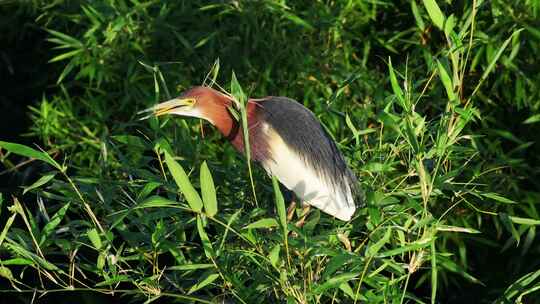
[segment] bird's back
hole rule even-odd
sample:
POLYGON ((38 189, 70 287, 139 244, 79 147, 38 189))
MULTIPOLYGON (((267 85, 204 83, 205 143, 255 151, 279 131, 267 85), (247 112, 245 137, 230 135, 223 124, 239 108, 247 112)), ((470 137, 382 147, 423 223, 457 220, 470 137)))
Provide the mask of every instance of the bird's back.
POLYGON ((263 100, 258 100, 257 115, 261 121, 268 124, 266 132, 271 142, 269 159, 263 161, 262 165, 270 173, 274 175, 288 188, 307 203, 313 205, 338 218, 348 221, 356 209, 353 197, 353 193, 356 186, 356 178, 350 170, 336 145, 321 125, 313 113, 296 101, 285 97, 270 97, 263 100))

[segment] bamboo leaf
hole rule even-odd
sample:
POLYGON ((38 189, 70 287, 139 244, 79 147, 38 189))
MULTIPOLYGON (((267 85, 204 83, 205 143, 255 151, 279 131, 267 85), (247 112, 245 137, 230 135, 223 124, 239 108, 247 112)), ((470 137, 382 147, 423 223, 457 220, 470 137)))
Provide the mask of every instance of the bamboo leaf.
POLYGON ((204 229, 201 217, 197 215, 197 228, 203 247, 206 257, 212 260, 215 255, 212 245, 205 230, 204 229))
POLYGON ((540 114, 536 114, 526 119, 523 123, 524 124, 530 124, 540 122, 540 114))
MULTIPOLYGON (((536 270, 536 271, 528 273, 521 277, 506 289, 504 293, 504 300, 498 301, 495 303, 507 303, 521 292, 531 284, 535 282, 540 276, 540 270, 536 270)), ((519 303, 518 301, 514 303, 519 303)))
POLYGON ((456 263, 450 259, 444 257, 444 256, 440 255, 437 262, 439 267, 443 268, 441 269, 446 269, 455 273, 465 278, 471 282, 484 285, 482 282, 473 276, 466 272, 464 268, 456 263))
POLYGON ((215 273, 213 273, 206 275, 204 278, 194 285, 192 286, 188 292, 188 294, 191 294, 196 291, 210 284, 216 280, 218 277, 219 279, 219 274, 215 273))
POLYGON ((191 270, 206 269, 215 267, 215 265, 213 264, 207 263, 205 264, 187 264, 183 265, 173 266, 166 268, 169 270, 179 270, 184 271, 191 270))
POLYGON ((440 79, 444 86, 447 94, 450 101, 454 101, 457 100, 457 96, 455 95, 453 86, 452 81, 446 69, 439 59, 437 62, 440 79))
POLYGON ((290 268, 291 261, 289 252, 288 237, 289 232, 287 222, 287 216, 285 208, 285 204, 284 199, 281 192, 279 188, 279 184, 276 177, 272 176, 273 189, 274 191, 276 208, 277 210, 279 219, 283 234, 283 242, 285 246, 285 250, 287 258, 287 262, 290 268))
POLYGON ((474 234, 478 234, 482 232, 475 229, 462 227, 461 227, 445 225, 438 225, 436 228, 437 231, 457 232, 458 232, 474 234))
POLYGON ((44 175, 31 185, 23 189, 23 194, 27 193, 27 192, 37 188, 47 183, 55 177, 56 173, 50 173, 45 175, 44 175))
POLYGON ((272 176, 273 187, 275 198, 275 202, 281 228, 283 229, 283 233, 286 235, 288 232, 287 222, 287 218, 285 204, 283 196, 279 188, 279 184, 276 177, 272 176))
POLYGON ((523 29, 523 28, 513 32, 511 36, 505 40, 501 46, 497 51, 497 52, 488 65, 481 77, 480 80, 471 95, 471 97, 475 95, 476 92, 487 78, 488 76, 492 71, 495 67, 496 62, 497 62, 515 35, 518 35, 523 29))
POLYGON ((15 280, 14 279, 13 275, 10 269, 4 266, 0 266, 0 277, 2 277, 11 281, 15 280))
POLYGON ((410 110, 406 103, 403 92, 400 86, 396 76, 392 65, 391 58, 389 58, 389 60, 388 64, 390 77, 391 85, 393 91, 397 99, 399 104, 404 110, 408 112, 410 110))
MULTIPOLYGON (((29 251, 25 248, 16 243, 12 242, 8 243, 6 242, 5 246, 10 250, 14 252, 18 256, 32 261, 34 265, 38 265, 43 268, 49 270, 53 271, 57 271, 63 274, 63 271, 54 264, 49 262, 43 258, 29 251)), ((50 280, 53 277, 49 277, 50 280)))
POLYGON ((218 209, 217 204, 216 193, 214 184, 212 176, 206 162, 203 162, 200 169, 200 180, 202 197, 206 214, 211 217, 215 216, 218 209))
POLYGON ((293 14, 289 12, 282 12, 284 17, 289 20, 296 24, 306 28, 310 30, 314 30, 313 26, 303 19, 294 14, 293 14))
POLYGON ((248 100, 239 83, 233 70, 231 80, 231 93, 236 101, 237 101, 237 105, 240 111, 244 148, 245 155, 247 162, 248 166, 248 170, 253 197, 256 205, 258 205, 254 181, 251 164, 251 144, 249 140, 249 126, 247 114, 247 106, 248 100))
POLYGON ((445 19, 445 17, 437 3, 436 0, 423 0, 423 3, 434 25, 440 29, 443 30, 445 19))
POLYGON ((211 71, 212 73, 212 80, 210 84, 210 86, 213 86, 215 84, 218 74, 219 74, 220 64, 219 58, 217 59, 216 59, 213 66, 211 71))
POLYGON ((453 14, 446 18, 446 22, 444 24, 444 32, 447 37, 451 37, 450 36, 456 24, 456 19, 454 15, 453 14))
POLYGON ((264 218, 250 224, 244 227, 243 229, 249 229, 268 228, 276 227, 278 226, 278 222, 273 218, 264 218))
POLYGON ((53 159, 45 152, 39 151, 24 145, 13 143, 8 142, 0 141, 0 148, 3 148, 8 151, 19 155, 40 160, 45 162, 62 171, 62 167, 53 159))
POLYGON ((277 269, 277 265, 279 260, 280 248, 280 244, 276 244, 272 249, 269 254, 268 257, 272 266, 276 267, 277 269))
POLYGON ((41 232, 39 245, 43 244, 47 238, 54 230, 58 225, 61 222, 70 206, 70 203, 67 203, 56 212, 51 219, 45 226, 41 232))
POLYGON ((231 227, 232 225, 236 220, 240 214, 241 213, 241 209, 240 209, 230 216, 229 220, 227 222, 224 233, 223 232, 222 237, 219 248, 218 249, 216 252, 216 256, 219 256, 223 249, 228 235, 229 231, 233 230, 231 227))
POLYGON ((321 294, 326 290, 333 288, 339 287, 342 284, 351 280, 355 278, 360 274, 357 273, 342 273, 344 274, 337 275, 330 278, 325 282, 322 284, 317 286, 313 289, 313 293, 316 294, 321 294))
POLYGON ((513 222, 517 224, 526 225, 540 225, 540 220, 536 219, 526 218, 511 216, 509 216, 509 219, 513 222))
POLYGON ((508 214, 502 212, 498 214, 498 215, 506 229, 511 233, 515 240, 517 245, 519 245, 520 241, 520 235, 519 233, 513 224, 513 222, 508 214))
MULTIPOLYGON (((76 48, 81 48, 84 46, 82 42, 75 38, 66 34, 53 30, 49 29, 45 30, 48 32, 59 39, 56 43, 58 44, 65 45, 76 48)), ((51 40, 53 39, 48 39, 51 40)))
POLYGON ((102 246, 102 242, 98 231, 94 228, 87 230, 87 235, 91 242, 95 249, 96 248, 98 251, 102 246))
POLYGON ((433 239, 431 243, 431 303, 433 304, 437 303, 436 301, 436 297, 438 282, 438 275, 437 258, 437 254, 435 244, 435 239, 433 239))
POLYGON ((65 78, 75 67, 77 65, 76 62, 75 58, 73 58, 65 67, 60 75, 57 80, 56 84, 60 84, 65 78))
POLYGON ((135 207, 136 209, 145 208, 153 208, 166 207, 174 205, 177 205, 177 202, 167 199, 163 197, 154 195, 147 198, 135 207))
POLYGON ((416 23, 418 27, 421 31, 424 31, 425 27, 425 25, 421 15, 418 9, 418 7, 416 3, 416 0, 412 0, 414 1, 411 1, 411 9, 413 13, 413 15, 416 21, 416 23))
POLYGON ((407 245, 406 245, 393 249, 381 253, 376 257, 388 257, 401 254, 405 252, 414 251, 418 249, 424 248, 430 245, 432 240, 431 236, 430 238, 420 240, 407 245))
POLYGON ((231 78, 231 93, 240 104, 240 106, 245 106, 247 97, 246 96, 242 88, 239 83, 235 74, 233 70, 231 78))
POLYGON ((18 213, 13 212, 13 213, 8 219, 4 225, 2 232, 0 234, 0 246, 1 246, 10 228, 14 221, 17 214, 18 213))
POLYGON ((108 278, 108 279, 101 282, 95 284, 96 287, 107 286, 109 286, 117 283, 124 282, 133 281, 133 278, 127 275, 118 275, 108 278))
POLYGON ((32 265, 33 262, 31 260, 22 258, 12 258, 14 259, 3 260, 2 263, 4 265, 32 265))
POLYGON ((173 157, 164 149, 163 151, 165 155, 165 161, 170 172, 177 185, 184 196, 188 204, 193 211, 200 212, 202 209, 203 203, 198 193, 190 182, 188 177, 186 173, 179 163, 175 161, 173 157))
POLYGON ((374 244, 370 246, 366 252, 366 255, 369 256, 375 256, 385 244, 389 241, 391 234, 391 229, 389 228, 388 227, 383 237, 380 239, 374 244))
POLYGON ((49 60, 49 63, 51 63, 64 60, 74 56, 84 51, 84 49, 80 48, 82 49, 76 49, 56 56, 49 60))
POLYGON ((348 282, 344 282, 339 285, 339 289, 341 290, 352 299, 356 299, 354 291, 353 291, 348 282))
POLYGON ((499 195, 500 194, 492 193, 482 193, 481 195, 485 197, 489 198, 501 203, 508 204, 517 204, 517 202, 499 195))

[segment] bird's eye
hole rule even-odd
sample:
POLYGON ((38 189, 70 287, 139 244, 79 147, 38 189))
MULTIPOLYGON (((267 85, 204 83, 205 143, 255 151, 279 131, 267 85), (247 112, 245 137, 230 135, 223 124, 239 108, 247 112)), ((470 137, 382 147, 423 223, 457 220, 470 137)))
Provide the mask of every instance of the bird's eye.
POLYGON ((194 106, 196 104, 197 100, 194 98, 187 98, 189 99, 185 99, 184 101, 186 104, 186 105, 190 106, 194 106))

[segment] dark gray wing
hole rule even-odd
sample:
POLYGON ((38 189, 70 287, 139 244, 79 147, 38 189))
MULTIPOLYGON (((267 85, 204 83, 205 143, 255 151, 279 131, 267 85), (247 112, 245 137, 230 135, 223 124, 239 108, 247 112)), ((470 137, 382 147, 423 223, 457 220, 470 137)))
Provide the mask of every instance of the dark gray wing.
POLYGON ((274 129, 293 150, 303 157, 306 163, 314 168, 316 172, 320 172, 321 176, 332 182, 335 186, 340 187, 347 183, 354 193, 357 189, 357 180, 354 174, 348 167, 342 155, 334 142, 312 112, 301 104, 294 100, 286 97, 269 97, 265 99, 257 101, 260 105, 257 112, 258 115, 262 115, 264 120, 274 129))

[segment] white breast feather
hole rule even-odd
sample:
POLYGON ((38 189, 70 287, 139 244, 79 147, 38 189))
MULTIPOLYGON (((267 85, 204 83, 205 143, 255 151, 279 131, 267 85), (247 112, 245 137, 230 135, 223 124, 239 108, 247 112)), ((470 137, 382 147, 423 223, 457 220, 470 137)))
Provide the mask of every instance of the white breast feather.
POLYGON ((263 162, 262 164, 267 173, 276 176, 279 181, 289 189, 293 191, 303 202, 316 207, 329 214, 341 220, 347 221, 350 220, 355 211, 355 206, 349 184, 343 185, 343 189, 336 188, 332 182, 317 174, 314 169, 309 167, 306 163, 297 153, 290 149, 278 134, 269 126, 266 125, 262 127, 268 137, 271 151, 271 158, 263 162))

